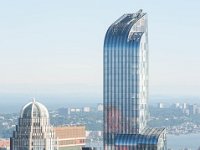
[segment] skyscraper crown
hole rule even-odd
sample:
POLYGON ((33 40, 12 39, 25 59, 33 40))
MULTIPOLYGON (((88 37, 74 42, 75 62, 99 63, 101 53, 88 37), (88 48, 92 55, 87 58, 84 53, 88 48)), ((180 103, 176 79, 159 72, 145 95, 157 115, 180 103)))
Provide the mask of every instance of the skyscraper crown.
POLYGON ((27 104, 22 108, 20 117, 23 118, 30 118, 28 119, 34 118, 38 118, 42 117, 49 118, 49 114, 47 109, 44 105, 40 103, 35 101, 35 99, 33 99, 33 101, 27 104))

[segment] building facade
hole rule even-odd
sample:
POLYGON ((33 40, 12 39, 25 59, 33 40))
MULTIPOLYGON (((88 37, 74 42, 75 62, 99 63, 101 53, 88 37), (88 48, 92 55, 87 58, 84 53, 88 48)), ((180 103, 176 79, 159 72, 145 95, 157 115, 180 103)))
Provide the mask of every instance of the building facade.
MULTIPOLYGON (((104 150, 112 150, 119 147, 116 141, 118 139, 122 140, 123 139, 118 137, 128 138, 122 135, 128 135, 128 134, 145 136, 148 134, 142 133, 147 129, 146 127, 148 119, 148 107, 147 103, 148 97, 148 37, 147 18, 147 14, 142 12, 142 9, 136 13, 130 14, 126 14, 121 17, 111 25, 107 31, 105 38, 104 45, 104 90, 103 94, 104 100, 104 150)), ((164 134, 164 130, 161 132, 156 133, 164 134)))
POLYGON ((11 150, 58 150, 57 141, 53 128, 50 124, 49 115, 48 111, 46 107, 40 103, 33 100, 34 101, 27 104, 22 108, 21 112, 16 129, 13 133, 13 135, 10 140, 10 146, 11 150))
POLYGON ((97 111, 102 112, 103 112, 103 104, 99 103, 97 106, 97 111))
POLYGON ((4 139, 0 139, 0 150, 10 150, 10 140, 4 139))
POLYGON ((116 134, 115 139, 115 144, 114 142, 115 147, 115 150, 166 150, 166 139, 165 134, 166 136, 166 130, 163 128, 159 129, 155 128, 145 128, 143 132, 139 134, 116 134))
POLYGON ((63 126, 59 127, 54 127, 54 132, 55 130, 56 135, 58 138, 58 146, 59 150, 80 150, 81 148, 81 147, 85 146, 86 138, 85 126, 63 126))

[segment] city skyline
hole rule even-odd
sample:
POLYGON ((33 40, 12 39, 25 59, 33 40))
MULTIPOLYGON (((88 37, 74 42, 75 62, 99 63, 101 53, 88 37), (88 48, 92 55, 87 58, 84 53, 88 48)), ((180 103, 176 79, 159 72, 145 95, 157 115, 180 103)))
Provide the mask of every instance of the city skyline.
POLYGON ((53 0, 31 1, 20 0, 15 2, 5 1, 0 2, 0 61, 1 74, 0 83, 0 129, 1 138, 0 143, 1 147, 9 148, 8 143, 10 137, 10 149, 56 149, 71 148, 72 144, 78 149, 86 144, 107 150, 136 149, 169 149, 177 147, 194 148, 200 144, 193 141, 193 134, 200 134, 200 106, 199 102, 200 98, 199 90, 200 86, 200 64, 199 53, 200 46, 198 42, 200 31, 200 8, 200 3, 196 0, 189 1, 171 0, 162 2, 157 0, 150 1, 140 0, 127 0, 119 2, 102 0, 76 1, 67 1, 61 0, 57 2, 53 0), (186 143, 181 138, 173 143, 176 135, 191 137, 189 141, 194 143, 186 143), (24 105, 19 113, 19 106, 33 98, 33 101, 24 105), (76 134, 77 139, 72 140, 72 136, 76 134), (69 126, 74 126, 73 130, 69 130, 69 126), (42 103, 34 101, 38 98, 42 103), (67 136, 67 129, 71 135, 67 136), (77 128, 80 124, 82 128, 77 128), (80 144, 77 148, 75 144, 80 144))
POLYGON ((200 11, 198 7, 200 3, 198 1, 184 2, 179 0, 175 2, 171 0, 163 2, 156 0, 152 2, 140 1, 128 1, 124 2, 108 1, 90 1, 86 2, 72 1, 68 2, 62 1, 58 2, 50 1, 42 1, 27 2, 23 0, 15 2, 1 2, 0 8, 2 24, 0 25, 1 55, 0 54, 1 64, 0 94, 27 94, 28 97, 42 94, 45 95, 68 95, 73 98, 77 99, 86 95, 92 95, 90 97, 102 98, 103 74, 102 57, 102 46, 104 34, 108 25, 120 15, 126 12, 130 12, 142 8, 148 12, 150 20, 149 25, 151 57, 150 62, 150 94, 179 95, 192 95, 199 96, 198 88, 200 87, 198 77, 200 73, 198 66, 200 62, 198 58, 198 51, 199 47, 198 42, 199 27, 200 23, 198 19, 200 15, 200 11), (78 98, 72 96, 79 95, 78 98))

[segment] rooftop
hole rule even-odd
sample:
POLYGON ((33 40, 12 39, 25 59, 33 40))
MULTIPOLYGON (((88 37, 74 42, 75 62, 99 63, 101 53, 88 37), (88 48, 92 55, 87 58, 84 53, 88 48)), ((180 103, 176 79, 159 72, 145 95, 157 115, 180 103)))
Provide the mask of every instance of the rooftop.
POLYGON ((165 133, 165 129, 163 128, 157 129, 159 128, 147 128, 140 134, 117 134, 115 140, 115 145, 118 146, 129 146, 136 145, 149 144, 156 145, 158 143, 160 136, 164 134, 165 133))
POLYGON ((20 117, 23 118, 31 118, 44 117, 49 118, 49 113, 47 109, 44 105, 40 103, 35 101, 35 99, 33 99, 32 102, 30 102, 23 107, 21 111, 20 117))
POLYGON ((134 23, 135 22, 144 16, 146 13, 141 12, 144 10, 140 9, 139 11, 135 13, 125 14, 113 23, 113 25, 126 24, 134 23))

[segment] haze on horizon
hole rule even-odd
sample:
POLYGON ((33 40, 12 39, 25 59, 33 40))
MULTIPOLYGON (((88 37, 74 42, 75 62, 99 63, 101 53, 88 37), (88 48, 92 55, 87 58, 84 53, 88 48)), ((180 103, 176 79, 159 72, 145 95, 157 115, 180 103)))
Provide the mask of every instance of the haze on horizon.
POLYGON ((62 0, 58 1, 48 0, 41 1, 37 0, 31 1, 19 0, 17 1, 0 1, 0 17, 1 21, 0 28, 0 66, 1 70, 0 81, 0 93, 5 95, 16 94, 25 94, 27 97, 41 95, 57 95, 69 97, 76 99, 85 97, 89 99, 96 98, 102 99, 103 79, 103 44, 106 31, 113 22, 115 20, 125 13, 132 13, 137 11, 141 8, 148 13, 149 31, 149 52, 150 95, 191 95, 200 96, 200 66, 200 44, 199 46, 200 24, 200 2, 196 0, 188 1, 179 0, 175 1, 171 0, 166 1, 152 0, 154 1, 136 0, 127 0, 118 2, 113 0, 109 1, 104 0, 74 1, 68 1, 62 0))

